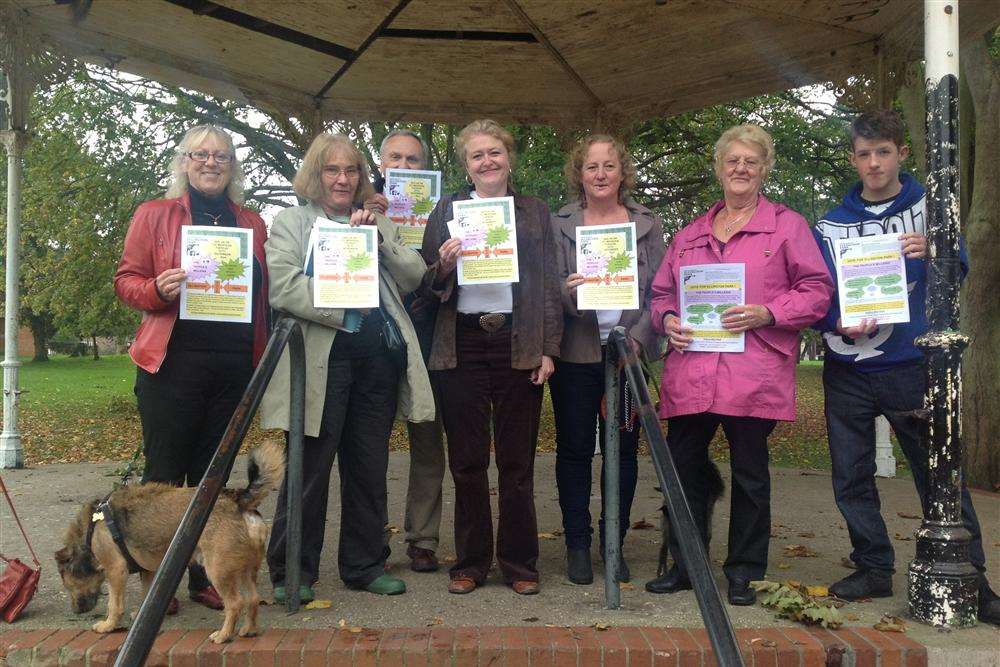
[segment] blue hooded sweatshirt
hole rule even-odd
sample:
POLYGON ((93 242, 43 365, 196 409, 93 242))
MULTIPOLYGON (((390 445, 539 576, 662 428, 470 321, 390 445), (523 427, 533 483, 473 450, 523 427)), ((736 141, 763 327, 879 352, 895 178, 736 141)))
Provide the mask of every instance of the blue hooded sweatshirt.
MULTIPOLYGON (((927 331, 928 325, 926 309, 926 261, 922 259, 905 259, 909 298, 910 322, 880 325, 875 333, 864 339, 854 340, 836 333, 837 320, 840 316, 839 298, 835 292, 826 316, 812 326, 823 334, 827 358, 840 363, 851 364, 860 372, 877 372, 923 359, 923 353, 914 344, 915 339, 927 331)), ((912 232, 926 235, 925 189, 910 174, 900 173, 901 191, 886 209, 878 213, 868 209, 861 197, 862 183, 857 183, 845 197, 843 203, 830 211, 817 222, 813 231, 835 283, 836 273, 833 248, 837 239, 912 232)), ((963 244, 960 255, 963 278, 968 269, 968 261, 963 244)))

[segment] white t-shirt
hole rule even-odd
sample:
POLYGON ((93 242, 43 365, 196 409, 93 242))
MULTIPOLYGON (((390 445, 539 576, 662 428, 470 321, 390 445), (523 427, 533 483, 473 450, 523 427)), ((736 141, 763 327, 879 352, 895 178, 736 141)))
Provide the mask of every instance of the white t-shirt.
POLYGON ((619 323, 623 310, 598 310, 596 313, 602 345, 606 343, 611 330, 619 323))
MULTIPOLYGON (((512 283, 497 283, 495 284, 473 285, 458 286, 458 295, 457 310, 461 313, 512 313, 512 283)), ((474 189, 470 194, 473 199, 481 198, 474 189)))

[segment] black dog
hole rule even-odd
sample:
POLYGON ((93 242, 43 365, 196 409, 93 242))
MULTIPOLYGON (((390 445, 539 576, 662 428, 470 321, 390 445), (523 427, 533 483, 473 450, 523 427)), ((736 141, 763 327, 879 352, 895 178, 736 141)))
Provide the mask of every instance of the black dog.
MULTIPOLYGON (((672 573, 668 565, 669 547, 671 524, 667 507, 665 503, 661 508, 662 516, 661 529, 661 542, 657 572, 657 578, 646 583, 645 587, 647 591, 654 593, 667 593, 682 589, 677 587, 678 583, 683 588, 690 588, 686 581, 678 581, 677 573, 672 573)), ((707 489, 707 514, 706 519, 707 531, 705 547, 708 552, 712 529, 714 510, 716 504, 725 494, 725 485, 718 467, 713 461, 709 460, 702 469, 707 489)))

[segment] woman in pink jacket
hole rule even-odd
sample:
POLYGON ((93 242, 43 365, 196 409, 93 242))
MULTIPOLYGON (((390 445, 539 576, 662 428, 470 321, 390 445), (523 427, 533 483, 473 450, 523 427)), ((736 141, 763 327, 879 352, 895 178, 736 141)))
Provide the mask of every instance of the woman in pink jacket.
MULTIPOLYGON (((708 462, 708 446, 720 424, 729 442, 732 479, 728 556, 723 568, 729 581, 728 599, 734 605, 751 605, 756 598, 748 582, 763 578, 766 569, 770 526, 770 487, 767 440, 777 421, 795 419, 795 367, 798 351, 798 332, 824 315, 834 286, 806 221, 797 213, 760 195, 761 187, 774 163, 774 142, 764 130, 751 124, 729 128, 715 144, 715 171, 725 197, 676 234, 652 284, 652 324, 667 337, 670 349, 663 368, 660 416, 668 421, 668 444, 693 513, 707 544, 707 494, 705 472, 708 462), (714 320, 731 334, 743 334, 743 352, 693 351, 703 339, 680 319, 681 267, 708 264, 743 264, 745 273, 744 305, 720 306, 710 312, 688 313, 685 323, 714 320)), ((670 544, 675 564, 657 587, 657 592, 673 592, 691 587, 675 543, 670 544)))

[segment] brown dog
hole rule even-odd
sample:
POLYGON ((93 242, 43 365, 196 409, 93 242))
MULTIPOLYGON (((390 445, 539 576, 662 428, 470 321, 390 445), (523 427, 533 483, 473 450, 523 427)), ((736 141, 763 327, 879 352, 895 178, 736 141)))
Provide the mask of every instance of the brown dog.
MULTIPOLYGON (((245 490, 226 489, 220 494, 196 547, 194 558, 200 561, 224 602, 225 618, 222 628, 209 636, 214 643, 231 641, 240 611, 247 611, 246 621, 239 631, 239 636, 254 636, 258 631, 256 620, 259 601, 256 582, 268 538, 268 528, 256 508, 268 493, 281 484, 284 472, 284 448, 278 444, 266 442, 252 450, 249 465, 249 484, 245 490)), ((127 562, 100 516, 95 513, 99 500, 85 504, 66 531, 63 548, 54 554, 62 580, 70 595, 72 611, 84 614, 94 608, 103 581, 107 578, 109 589, 108 616, 93 625, 94 632, 107 633, 117 628, 124 611, 124 593, 129 572, 127 562), (87 544, 88 526, 94 521, 91 543, 87 544)), ((130 554, 142 570, 140 574, 145 594, 196 489, 156 483, 120 487, 110 495, 111 509, 130 554)))

